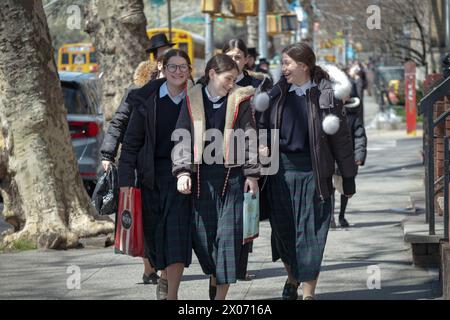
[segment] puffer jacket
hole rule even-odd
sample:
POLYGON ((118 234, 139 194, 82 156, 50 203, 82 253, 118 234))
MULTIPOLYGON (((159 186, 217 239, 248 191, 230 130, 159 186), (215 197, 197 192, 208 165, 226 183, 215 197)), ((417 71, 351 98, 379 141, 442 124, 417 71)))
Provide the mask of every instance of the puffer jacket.
MULTIPOLYGON (((309 143, 311 147, 311 153, 314 175, 319 196, 323 200, 330 198, 333 187, 332 184, 332 177, 335 171, 335 162, 336 162, 342 174, 344 183, 344 191, 346 195, 351 195, 356 192, 355 181, 357 170, 354 159, 353 146, 345 112, 342 101, 336 97, 333 87, 333 83, 327 79, 323 79, 316 87, 312 87, 307 93, 308 111, 309 143), (327 135, 322 128, 322 121, 329 114, 333 114, 339 118, 340 124, 339 131, 333 135, 327 135)), ((260 128, 273 129, 279 129, 281 124, 281 118, 283 107, 290 85, 283 76, 270 92, 270 107, 262 115, 259 121, 260 128)))
POLYGON ((140 100, 135 98, 135 95, 130 95, 131 92, 144 87, 151 80, 157 77, 157 66, 155 62, 145 61, 139 64, 135 71, 133 79, 133 84, 127 89, 117 110, 114 117, 110 122, 101 147, 100 151, 103 160, 107 160, 113 162, 116 160, 118 149, 123 140, 128 124, 133 107, 140 103, 140 100))

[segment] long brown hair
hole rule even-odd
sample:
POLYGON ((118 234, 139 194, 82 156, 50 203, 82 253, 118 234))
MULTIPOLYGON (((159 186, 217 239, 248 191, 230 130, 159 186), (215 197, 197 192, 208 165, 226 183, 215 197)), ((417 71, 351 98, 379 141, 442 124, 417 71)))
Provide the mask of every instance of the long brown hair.
POLYGON ((229 71, 234 69, 239 72, 239 68, 235 61, 232 58, 225 54, 219 54, 212 57, 208 62, 205 69, 205 73, 203 77, 197 82, 203 85, 208 85, 210 80, 209 75, 209 70, 214 70, 218 74, 229 71))
POLYGON ((282 54, 286 54, 295 61, 303 63, 308 66, 310 72, 310 76, 313 81, 318 85, 321 81, 321 80, 325 79, 329 80, 330 78, 327 72, 320 67, 316 65, 316 57, 314 52, 308 44, 304 42, 292 44, 283 49, 282 54))

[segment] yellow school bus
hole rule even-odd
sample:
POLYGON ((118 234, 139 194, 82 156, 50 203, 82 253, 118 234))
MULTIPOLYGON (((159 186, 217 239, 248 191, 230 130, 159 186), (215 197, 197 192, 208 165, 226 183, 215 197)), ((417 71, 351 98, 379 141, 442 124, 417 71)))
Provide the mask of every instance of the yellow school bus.
MULTIPOLYGON (((73 44, 66 44, 61 47, 58 52, 58 70, 62 71, 85 72, 83 73, 98 72, 100 67, 97 64, 95 48, 91 43, 77 43, 73 44)), ((197 78, 201 76, 204 70, 205 64, 205 42, 204 38, 185 30, 173 28, 172 31, 172 42, 175 43, 174 47, 185 51, 190 57, 193 68, 193 77, 197 78)), ((153 29, 148 29, 147 34, 150 39, 154 34, 163 32, 166 33, 168 39, 169 39, 168 28, 157 28, 153 29)), ((153 59, 153 55, 150 55, 150 59, 153 59)))
MULTIPOLYGON (((193 77, 197 78, 201 76, 204 70, 205 64, 205 41, 203 37, 182 29, 172 28, 172 42, 175 43, 174 47, 184 51, 189 55, 193 68, 193 77)), ((154 34, 164 32, 169 40, 169 28, 155 28, 153 29, 148 29, 147 32, 148 37, 151 38, 154 34)), ((153 59, 153 56, 151 55, 150 59, 153 59)))
POLYGON ((98 72, 98 66, 96 58, 96 54, 94 46, 90 43, 75 43, 73 44, 65 44, 59 49, 58 54, 58 71, 67 71, 89 73, 98 72))

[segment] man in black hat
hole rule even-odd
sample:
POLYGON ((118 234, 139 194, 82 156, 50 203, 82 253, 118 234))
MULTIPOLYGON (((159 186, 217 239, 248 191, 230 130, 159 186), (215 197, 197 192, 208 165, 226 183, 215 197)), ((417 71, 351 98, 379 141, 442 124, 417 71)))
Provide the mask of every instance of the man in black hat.
POLYGON ((269 76, 271 80, 273 77, 271 73, 270 72, 270 65, 269 61, 265 58, 261 58, 260 60, 259 58, 259 63, 257 67, 256 68, 256 72, 260 72, 265 74, 269 76))
POLYGON ((252 71, 254 71, 256 66, 256 62, 257 58, 259 55, 255 48, 248 48, 248 61, 246 65, 246 69, 252 71))
POLYGON ((157 33, 152 36, 150 40, 150 47, 145 51, 148 53, 153 53, 154 60, 157 60, 159 56, 161 56, 166 51, 175 45, 174 43, 169 42, 165 34, 166 33, 157 33))

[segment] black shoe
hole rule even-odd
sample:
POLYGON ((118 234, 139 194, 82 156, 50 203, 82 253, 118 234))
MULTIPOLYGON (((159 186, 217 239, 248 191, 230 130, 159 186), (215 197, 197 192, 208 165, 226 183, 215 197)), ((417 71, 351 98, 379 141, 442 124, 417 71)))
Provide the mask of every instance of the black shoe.
POLYGON ((210 300, 215 300, 217 290, 217 286, 214 286, 211 284, 212 280, 211 282, 211 278, 210 276, 209 285, 209 296, 210 300))
POLYGON ((344 228, 348 228, 350 226, 348 222, 345 218, 339 218, 339 222, 341 227, 344 228))
POLYGON ((286 282, 283 289, 282 298, 284 300, 297 300, 298 298, 298 294, 297 289, 298 291, 299 284, 295 285, 291 284, 287 281, 286 282))
POLYGON ((159 277, 156 272, 153 272, 153 273, 149 275, 143 274, 143 283, 146 284, 152 284, 154 285, 158 283, 159 277))

